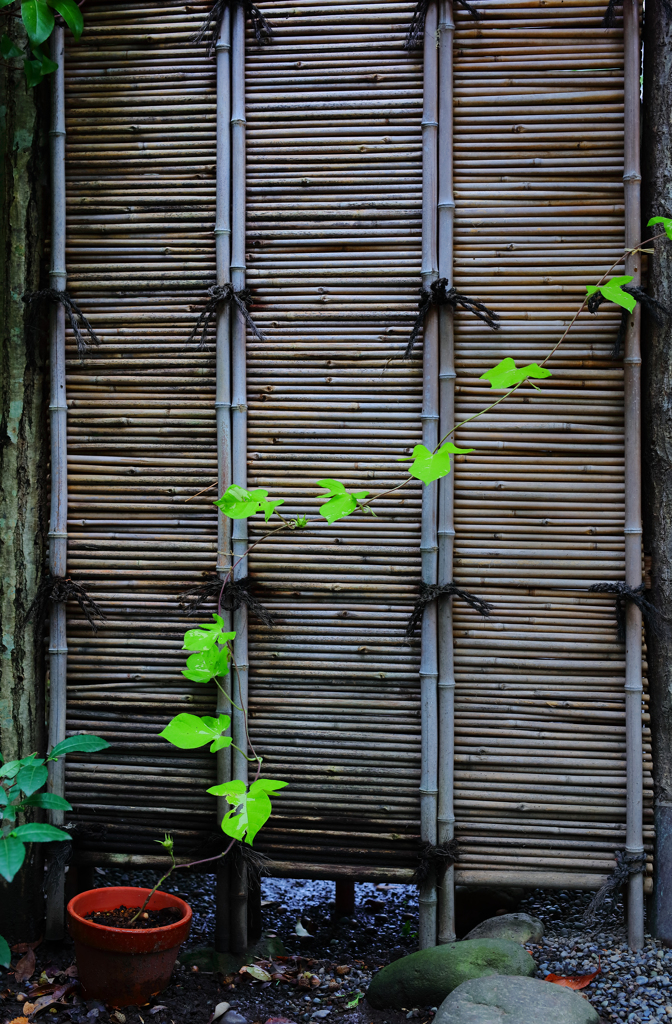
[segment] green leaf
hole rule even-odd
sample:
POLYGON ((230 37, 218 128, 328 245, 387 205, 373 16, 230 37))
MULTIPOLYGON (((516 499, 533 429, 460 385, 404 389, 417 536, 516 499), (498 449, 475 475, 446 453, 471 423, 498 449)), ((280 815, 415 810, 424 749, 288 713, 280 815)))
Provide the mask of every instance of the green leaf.
POLYGON ((660 216, 658 217, 654 217, 649 220, 647 226, 652 226, 656 224, 662 224, 666 235, 667 235, 668 239, 672 240, 672 218, 660 216))
POLYGON ((267 779, 260 779, 253 783, 246 792, 245 784, 238 779, 211 788, 206 791, 214 795, 225 796, 233 808, 222 818, 221 829, 232 838, 246 842, 251 846, 255 836, 271 815, 272 807, 268 794, 286 786, 286 782, 267 779))
POLYGON ((21 9, 21 16, 31 44, 36 47, 43 42, 50 36, 55 24, 53 14, 45 0, 22 0, 21 9))
MULTIPOLYGON (((17 806, 13 805, 10 802, 3 810, 3 814, 2 816, 4 820, 12 822, 16 820, 17 806)), ((12 799, 12 795, 10 791, 10 800, 12 799)))
POLYGON ((37 793, 22 802, 24 806, 29 806, 55 810, 65 810, 70 811, 72 808, 68 801, 58 794, 45 792, 43 793, 37 793))
POLYGON ((21 768, 16 777, 15 783, 23 792, 26 796, 30 796, 43 786, 46 782, 48 777, 48 771, 45 765, 34 764, 21 768))
POLYGON ((0 807, 5 807, 8 802, 8 797, 7 792, 4 787, 0 786, 0 807))
POLYGON ((46 0, 51 7, 57 10, 71 30, 75 40, 79 40, 84 28, 84 21, 80 10, 74 0, 46 0))
POLYGON ((220 676, 228 674, 230 666, 230 654, 227 647, 222 649, 214 647, 208 650, 192 654, 186 661, 187 668, 182 670, 185 677, 195 682, 206 683, 216 676, 220 676))
POLYGON ((26 80, 28 87, 34 87, 40 84, 45 76, 42 70, 42 64, 40 61, 24 59, 24 69, 26 80))
POLYGON ((488 380, 494 389, 507 389, 521 383, 530 377, 539 379, 551 377, 551 371, 534 363, 518 368, 511 357, 505 357, 498 365, 482 374, 480 378, 488 380))
POLYGON ((15 1, 13 0, 0 0, 0 9, 1 9, 13 2, 15 1))
POLYGON ((625 275, 619 277, 613 278, 604 285, 596 286, 591 285, 586 286, 589 297, 599 291, 607 300, 614 303, 631 312, 633 311, 636 305, 636 299, 632 295, 622 290, 622 285, 629 283, 633 280, 632 276, 625 275))
POLYGON ((48 756, 50 760, 73 752, 86 752, 88 753, 100 751, 110 747, 109 742, 103 738, 92 735, 84 734, 72 736, 60 742, 53 748, 48 756))
POLYGON ((0 966, 7 968, 11 965, 11 953, 10 948, 6 940, 3 936, 0 936, 0 966))
POLYGON ((346 1003, 346 1008, 353 1008, 357 1006, 360 1001, 364 998, 364 993, 358 991, 354 994, 354 998, 346 1003))
MULTIPOLYGON (((417 445, 413 448, 412 458, 415 460, 409 470, 410 475, 426 483, 434 481, 448 474, 451 468, 450 454, 464 454, 474 451, 474 449, 462 449, 457 447, 451 442, 447 442, 434 454, 421 444, 417 445)), ((398 461, 407 461, 405 458, 398 461)))
POLYGON ((0 876, 11 882, 23 863, 25 856, 25 847, 21 840, 10 835, 0 839, 0 876))
POLYGON ((22 767, 34 764, 40 765, 44 764, 44 759, 37 759, 37 755, 34 753, 22 759, 8 761, 0 767, 0 777, 14 778, 22 767))
POLYGON ((213 502, 224 514, 233 519, 247 518, 262 510, 267 523, 276 506, 283 504, 285 499, 267 501, 268 490, 256 489, 252 491, 248 491, 236 485, 230 485, 222 497, 213 502))
POLYGON ((201 717, 187 713, 180 713, 158 734, 180 749, 194 749, 217 740, 230 726, 230 716, 221 713, 217 718, 206 716, 201 717))
POLYGON ((0 53, 4 59, 10 59, 24 56, 23 53, 19 48, 15 46, 9 36, 3 35, 0 41, 0 53))
MULTIPOLYGON (((210 649, 217 643, 218 635, 218 630, 216 626, 213 631, 206 631, 202 629, 193 629, 185 632, 183 650, 198 651, 205 651, 210 649)), ((205 627, 209 630, 212 627, 205 627)))
POLYGON ((172 855, 174 846, 174 840, 171 834, 167 833, 164 833, 164 840, 158 841, 154 841, 163 847, 172 855))
POLYGON ((44 76, 53 72, 58 69, 58 64, 52 61, 50 57, 43 51, 42 47, 32 49, 31 51, 35 59, 40 62, 42 75, 44 76))
POLYGON ((231 745, 233 739, 229 736, 221 736, 212 743, 209 749, 211 753, 214 753, 221 749, 225 748, 231 745))
POLYGON ((52 825, 39 823, 30 823, 19 826, 9 834, 19 839, 23 842, 41 842, 62 841, 71 840, 71 836, 66 832, 52 825))
POLYGON ((366 497, 370 491, 348 492, 342 482, 327 478, 317 482, 317 486, 326 488, 331 497, 319 510, 319 514, 325 518, 330 524, 352 513, 357 507, 358 502, 366 497))

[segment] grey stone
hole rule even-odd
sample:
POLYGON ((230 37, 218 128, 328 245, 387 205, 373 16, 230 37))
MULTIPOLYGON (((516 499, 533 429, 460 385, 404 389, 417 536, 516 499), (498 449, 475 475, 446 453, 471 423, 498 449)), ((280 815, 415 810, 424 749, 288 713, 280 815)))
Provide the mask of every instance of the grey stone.
POLYGON ((234 1010, 228 1010, 219 1020, 225 1024, 247 1024, 247 1019, 234 1010))
POLYGON ((448 944, 419 951, 389 964, 375 975, 367 992, 367 1000, 374 1008, 427 1006, 440 1004, 450 992, 464 981, 491 974, 533 975, 535 968, 535 961, 519 944, 510 940, 485 938, 448 944))
POLYGON ((562 986, 532 978, 493 975, 466 981, 454 990, 442 1003, 436 1015, 434 1024, 541 1024, 599 1024, 599 1015, 589 1002, 578 993, 562 986))
POLYGON ((505 938, 519 943, 532 942, 539 942, 543 935, 543 924, 540 920, 525 913, 511 913, 490 918, 480 923, 467 934, 466 939, 489 938, 505 938))

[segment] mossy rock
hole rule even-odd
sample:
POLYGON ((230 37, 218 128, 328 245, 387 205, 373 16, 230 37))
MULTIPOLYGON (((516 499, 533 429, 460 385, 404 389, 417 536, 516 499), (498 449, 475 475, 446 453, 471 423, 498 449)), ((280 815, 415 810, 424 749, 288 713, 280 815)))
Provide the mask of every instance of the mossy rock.
POLYGON ((377 1009, 389 1008, 437 1006, 462 982, 488 975, 516 975, 529 977, 534 974, 535 963, 531 955, 517 943, 510 940, 485 938, 457 942, 419 951, 390 964, 375 975, 367 992, 367 999, 371 1006, 377 1009))
POLYGON ((543 924, 540 920, 525 913, 513 913, 494 917, 482 922, 470 931, 465 938, 469 940, 481 938, 504 938, 520 943, 539 942, 543 935, 543 924))

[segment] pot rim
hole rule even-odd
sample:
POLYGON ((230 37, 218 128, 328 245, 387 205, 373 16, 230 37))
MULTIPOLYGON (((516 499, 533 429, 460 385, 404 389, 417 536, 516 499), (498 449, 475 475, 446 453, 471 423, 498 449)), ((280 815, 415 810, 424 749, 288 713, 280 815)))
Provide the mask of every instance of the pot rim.
POLYGON ((148 888, 129 886, 112 886, 96 888, 79 893, 70 900, 67 905, 67 913, 74 919, 88 929, 92 929, 100 934, 105 933, 113 935, 138 935, 150 937, 158 934, 169 935, 174 931, 184 927, 185 922, 192 918, 192 910, 189 904, 174 894, 159 890, 155 893, 170 898, 178 908, 182 910, 182 917, 177 921, 170 924, 144 929, 123 928, 109 925, 100 924, 84 917, 75 910, 73 904, 90 894, 100 892, 126 892, 130 889, 145 897, 152 891, 148 888))

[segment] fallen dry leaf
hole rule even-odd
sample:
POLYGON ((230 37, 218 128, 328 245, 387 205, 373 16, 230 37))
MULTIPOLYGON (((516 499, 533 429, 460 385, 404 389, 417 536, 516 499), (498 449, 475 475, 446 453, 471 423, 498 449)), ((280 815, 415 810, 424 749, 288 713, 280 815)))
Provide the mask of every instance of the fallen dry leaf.
POLYGON ((126 1017, 120 1010, 116 1010, 111 1013, 111 1017, 115 1019, 119 1024, 126 1024, 126 1017))
POLYGON ((271 975, 264 969, 257 965, 244 965, 239 969, 239 974, 249 974, 254 980, 265 982, 271 980, 271 975))
POLYGON ((342 965, 336 967, 336 973, 339 975, 345 975, 349 973, 351 969, 349 965, 342 965))
POLYGON ((25 955, 19 960, 15 968, 15 978, 17 982, 21 983, 30 979, 35 970, 36 962, 36 957, 33 949, 29 948, 25 955))
POLYGON ((8 1024, 31 1024, 25 1016, 21 1016, 13 1019, 12 1021, 8 1022, 8 1024))
POLYGON ((595 972, 582 975, 564 976, 553 974, 546 976, 545 980, 549 982, 575 990, 580 990, 587 987, 597 976, 602 968, 598 962, 598 967, 595 972))
POLYGON ((76 963, 72 963, 63 973, 66 976, 72 978, 78 978, 78 969, 76 963))
POLYGON ((11 948, 13 952, 21 953, 25 953, 29 950, 34 950, 43 942, 43 935, 37 940, 31 943, 25 942, 21 942, 14 944, 11 948))
POLYGON ((153 1015, 159 1012, 167 1009, 167 1006, 159 1004, 160 1005, 156 1005, 149 1010, 150 1015, 153 1015))
POLYGON ((24 1003, 24 1012, 28 1015, 32 1016, 62 1000, 71 992, 75 991, 79 986, 78 982, 74 981, 57 987, 51 994, 45 995, 40 998, 33 1004, 24 1003), (31 1007, 30 1011, 28 1008, 29 1004, 31 1007))
POLYGON ((214 1009, 210 1018, 209 1024, 211 1024, 229 1010, 230 1006, 231 1005, 227 1002, 224 1001, 217 1004, 214 1009))

